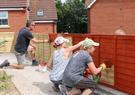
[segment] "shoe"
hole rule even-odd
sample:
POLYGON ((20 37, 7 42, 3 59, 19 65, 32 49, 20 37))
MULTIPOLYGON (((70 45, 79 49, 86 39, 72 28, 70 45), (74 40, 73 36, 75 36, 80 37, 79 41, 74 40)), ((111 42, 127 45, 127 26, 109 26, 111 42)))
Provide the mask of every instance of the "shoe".
POLYGON ((4 62, 0 64, 0 68, 6 67, 10 65, 11 64, 7 61, 9 60, 5 60, 4 62))
POLYGON ((47 67, 45 66, 43 66, 39 64, 38 67, 38 71, 43 73, 47 72, 47 67))
POLYGON ((58 87, 52 86, 53 90, 56 92, 60 92, 60 89, 58 87))
POLYGON ((33 66, 37 66, 38 65, 38 61, 34 60, 33 59, 32 64, 33 66))
POLYGON ((59 84, 59 90, 60 88, 61 95, 68 95, 68 92, 66 86, 61 84, 60 86, 59 84))

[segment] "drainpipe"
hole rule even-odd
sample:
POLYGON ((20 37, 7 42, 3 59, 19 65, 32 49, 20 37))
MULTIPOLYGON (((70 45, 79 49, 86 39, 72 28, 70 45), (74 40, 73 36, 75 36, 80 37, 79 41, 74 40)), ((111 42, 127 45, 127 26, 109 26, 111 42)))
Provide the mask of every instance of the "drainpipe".
POLYGON ((30 0, 27 0, 27 11, 26 9, 27 16, 27 20, 29 20, 30 12, 30 0))

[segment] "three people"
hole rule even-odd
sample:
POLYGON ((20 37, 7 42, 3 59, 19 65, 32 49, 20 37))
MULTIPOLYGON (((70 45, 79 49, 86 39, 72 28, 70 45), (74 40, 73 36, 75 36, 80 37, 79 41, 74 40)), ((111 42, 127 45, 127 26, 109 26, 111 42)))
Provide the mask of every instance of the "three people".
MULTIPOLYGON (((99 46, 99 43, 94 42, 93 40, 89 39, 84 40, 73 46, 67 47, 66 42, 69 42, 69 40, 61 36, 60 36, 56 38, 54 42, 55 42, 55 46, 57 47, 57 50, 55 50, 51 59, 48 64, 48 68, 52 69, 51 70, 50 75, 50 79, 53 83, 55 88, 58 89, 59 89, 58 85, 62 84, 62 80, 63 81, 65 85, 72 88, 73 87, 74 87, 82 91, 82 95, 90 95, 92 92, 96 87, 96 83, 91 79, 87 77, 84 77, 84 73, 86 68, 88 68, 91 72, 92 74, 96 75, 106 68, 105 65, 106 64, 101 64, 99 68, 96 68, 91 55, 92 55, 95 50, 95 46, 99 46), (79 47, 82 47, 82 50, 79 51, 72 55, 72 52, 79 47)), ((30 46, 30 41, 34 43, 37 43, 48 42, 48 39, 42 40, 37 40, 37 39, 33 37, 32 32, 34 30, 35 24, 33 21, 27 21, 26 26, 20 30, 18 35, 15 47, 15 53, 18 63, 19 64, 13 64, 12 66, 17 69, 24 69, 25 55, 27 52, 29 44, 30 46)), ((35 58, 34 60, 33 58, 33 65, 35 61, 36 62, 35 58)))

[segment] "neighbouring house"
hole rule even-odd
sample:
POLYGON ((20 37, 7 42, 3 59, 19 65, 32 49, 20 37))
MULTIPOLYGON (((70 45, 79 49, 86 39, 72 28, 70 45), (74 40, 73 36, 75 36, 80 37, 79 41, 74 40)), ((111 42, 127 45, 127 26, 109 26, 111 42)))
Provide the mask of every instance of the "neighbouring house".
POLYGON ((130 35, 134 35, 135 33, 135 19, 134 21, 135 15, 135 0, 85 0, 88 8, 88 33, 95 34, 113 35, 130 35), (123 31, 118 31, 121 30, 123 31))
POLYGON ((17 32, 21 27, 25 25, 27 18, 27 10, 28 4, 26 0, 0 0, 0 32, 17 32))
POLYGON ((31 19, 35 21, 36 23, 36 27, 35 32, 42 33, 56 33, 57 31, 57 15, 55 3, 55 0, 30 0, 30 10, 29 19, 31 19))
POLYGON ((0 32, 18 32, 18 31, 21 27, 25 26, 25 24, 28 19, 33 20, 36 22, 35 32, 38 33, 50 33, 57 32, 57 15, 56 11, 55 0, 0 0, 0 32))

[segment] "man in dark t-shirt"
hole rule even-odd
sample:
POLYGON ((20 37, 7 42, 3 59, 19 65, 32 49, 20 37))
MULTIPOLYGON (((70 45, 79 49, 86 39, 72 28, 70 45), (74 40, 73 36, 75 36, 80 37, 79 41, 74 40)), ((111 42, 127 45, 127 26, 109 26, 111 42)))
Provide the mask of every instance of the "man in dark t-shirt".
MULTIPOLYGON (((13 64, 13 68, 14 67, 18 69, 20 69, 24 68, 25 56, 25 55, 27 52, 28 47, 30 43, 31 40, 33 43, 37 43, 48 42, 48 40, 47 39, 43 40, 37 40, 37 39, 33 37, 32 32, 33 31, 35 27, 35 23, 34 22, 29 20, 30 21, 27 21, 26 25, 27 26, 21 29, 20 30, 18 34, 18 36, 16 42, 15 49, 15 53, 18 63, 19 64, 13 64)), ((34 62, 36 62, 36 60, 31 61, 34 62)))
POLYGON ((30 41, 33 37, 32 33, 25 27, 21 29, 18 35, 18 36, 15 47, 15 51, 19 52, 20 53, 25 53, 26 52, 29 45, 30 41))

